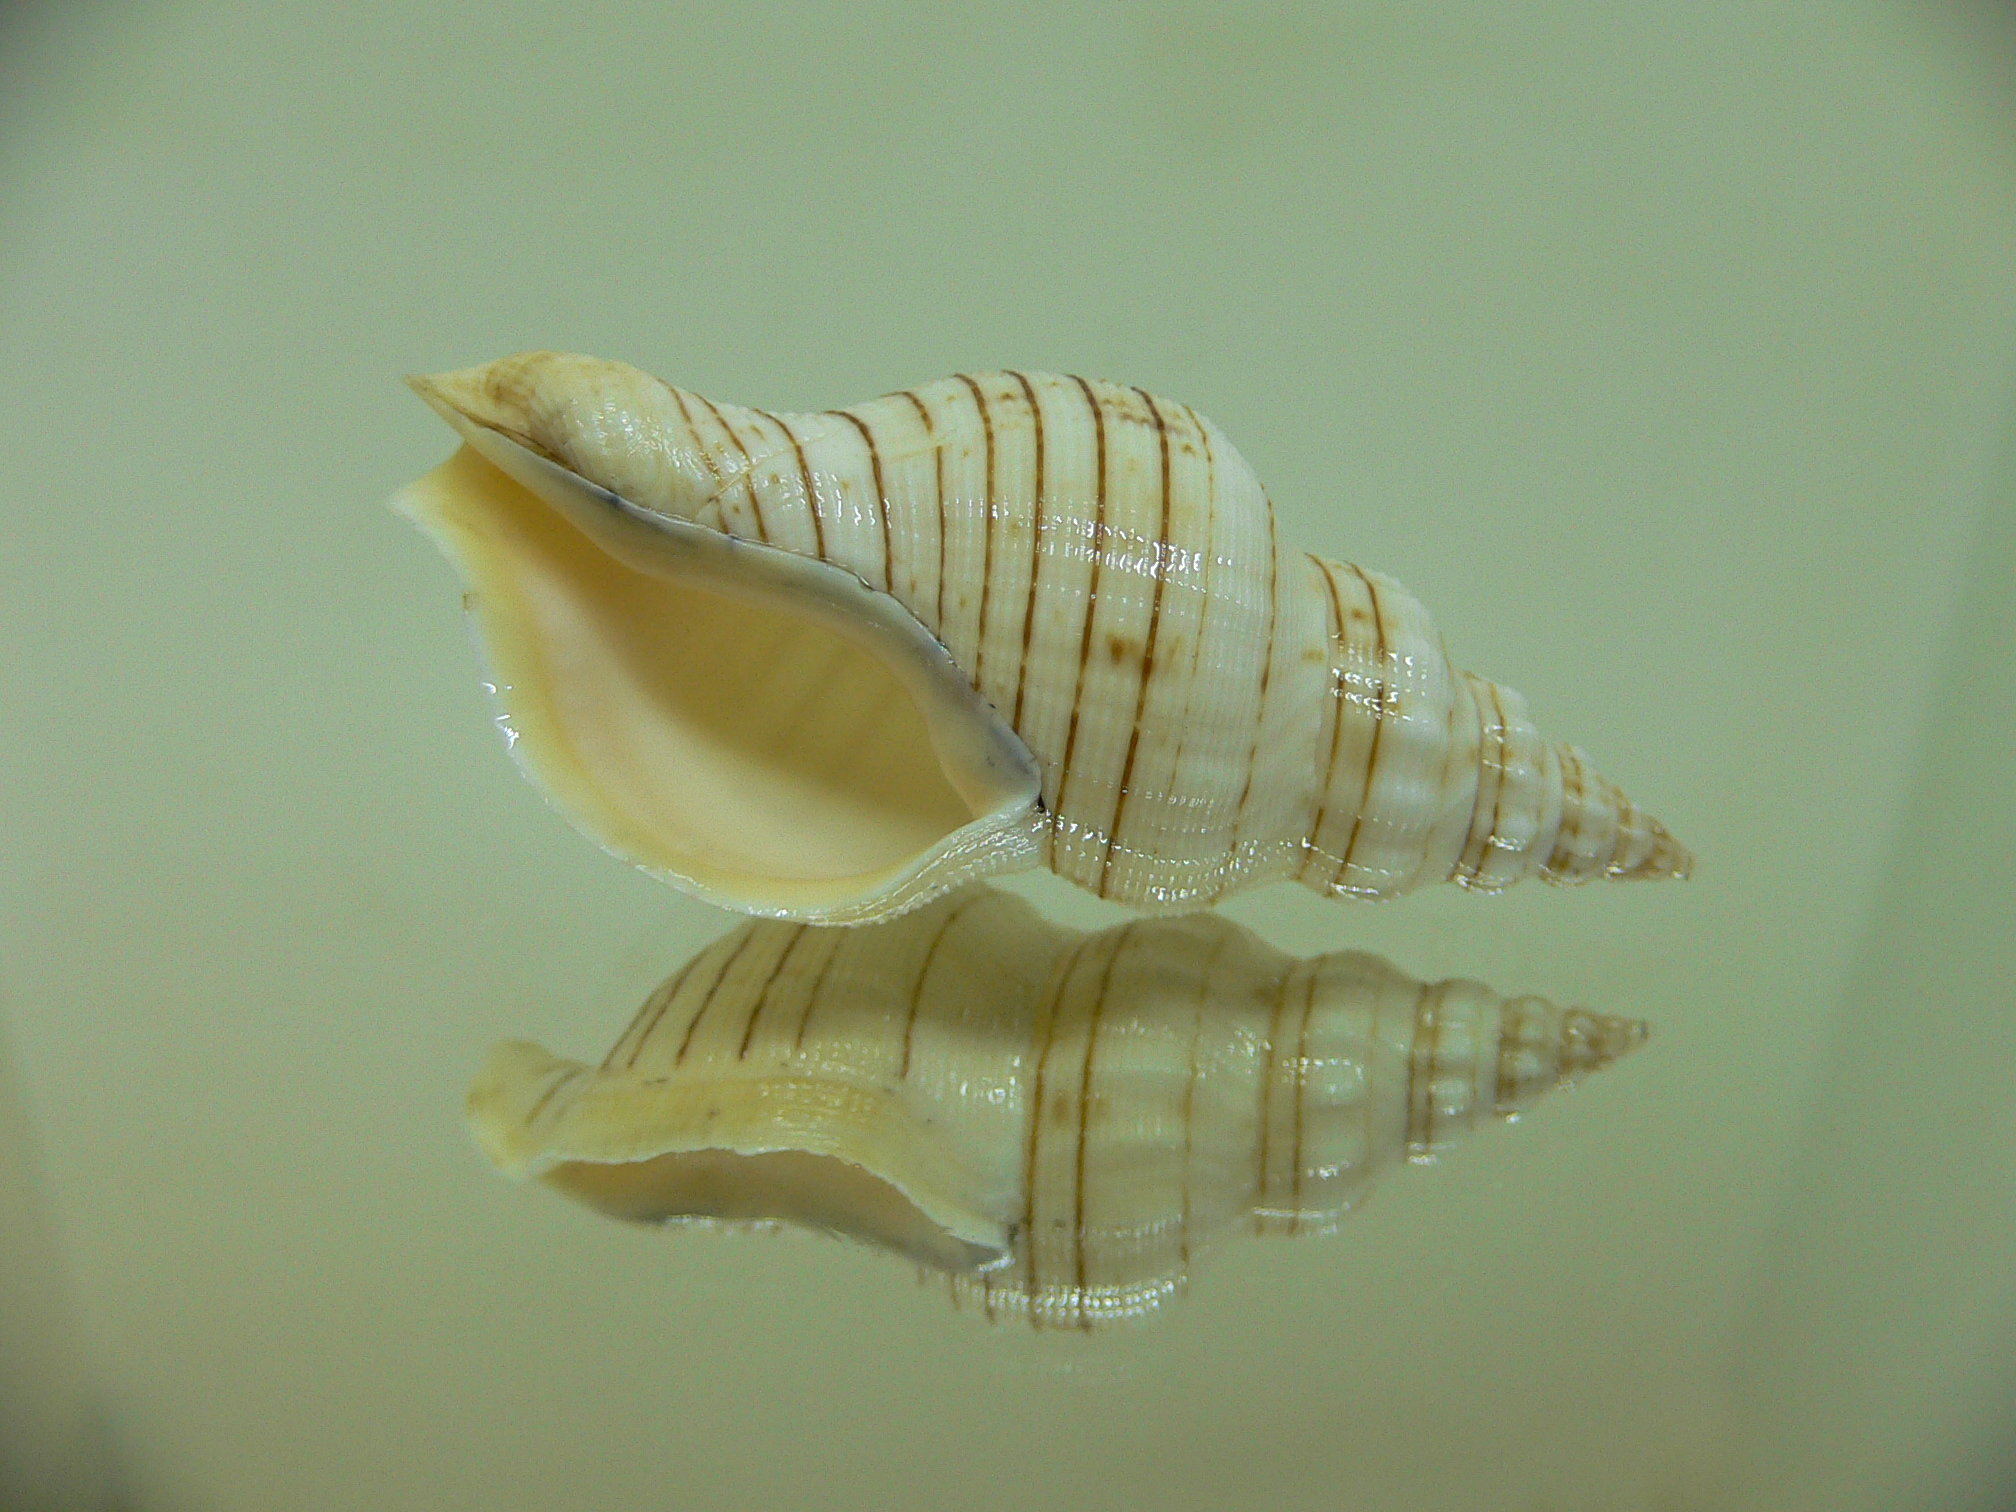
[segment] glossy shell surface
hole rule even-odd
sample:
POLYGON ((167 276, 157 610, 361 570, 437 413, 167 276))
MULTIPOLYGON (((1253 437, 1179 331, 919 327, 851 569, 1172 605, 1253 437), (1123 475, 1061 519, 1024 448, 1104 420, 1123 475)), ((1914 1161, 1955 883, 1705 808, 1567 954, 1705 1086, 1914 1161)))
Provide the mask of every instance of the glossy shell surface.
POLYGON ((1394 580, 1283 542, 1261 484, 1227 437, 1192 408, 1137 388, 1036 372, 964 374, 837 411, 789 415, 716 402, 612 361, 532 352, 414 383, 468 444, 398 501, 462 567, 524 766, 576 823, 617 852, 730 908, 809 921, 858 922, 901 912, 983 873, 1044 865, 1097 893, 1149 911, 1193 910, 1253 883, 1290 877, 1334 897, 1387 898, 1444 879, 1488 891, 1534 875, 1550 882, 1686 876, 1691 860, 1657 822, 1602 779, 1575 747, 1541 739, 1520 695, 1455 668, 1425 610, 1394 580))
POLYGON ((1089 936, 1048 922, 1014 895, 975 884, 889 923, 845 930, 752 920, 705 949, 650 997, 598 1067, 560 1059, 525 1041, 498 1046, 472 1088, 467 1109, 479 1143, 502 1172, 540 1179, 600 1212, 637 1221, 794 1222, 858 1238, 947 1275, 955 1298, 988 1314, 1081 1328, 1149 1311, 1183 1287, 1200 1256, 1228 1233, 1318 1234, 1331 1230, 1387 1166, 1421 1160, 1643 1043, 1644 1025, 1495 993, 1473 981, 1420 982, 1365 953, 1293 960, 1217 915, 1145 919, 1089 936))

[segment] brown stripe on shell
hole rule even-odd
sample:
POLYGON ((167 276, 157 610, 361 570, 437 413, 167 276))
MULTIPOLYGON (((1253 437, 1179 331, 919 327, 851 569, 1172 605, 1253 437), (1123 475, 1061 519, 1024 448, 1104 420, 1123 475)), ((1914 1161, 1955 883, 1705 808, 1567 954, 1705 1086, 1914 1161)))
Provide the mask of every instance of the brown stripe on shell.
POLYGON ((1619 855, 1629 841, 1636 817, 1635 808, 1621 790, 1605 782, 1615 815, 1612 841, 1607 858, 1598 869, 1607 874, 1616 873, 1624 869, 1619 860, 1619 855))
MULTIPOLYGON (((1095 936, 1082 941, 1071 953, 1057 977, 1057 988, 1046 996, 1044 1016, 1032 1083, 1030 1123, 1026 1148, 1024 1178, 1025 1208, 1022 1231, 1026 1249, 1026 1271, 1030 1281, 1032 1300, 1039 1287, 1036 1241, 1036 1215, 1037 1159, 1043 1115, 1044 1082, 1062 1003, 1078 965, 1095 936)), ((1040 1311, 1032 1305, 1030 1316, 1032 1327, 1041 1327, 1040 1311)))
POLYGON ((562 1069, 523 1117, 523 1123, 528 1126, 541 1114, 561 1087, 588 1073, 588 1067, 581 1065, 572 1065, 562 1069))
MULTIPOLYGON (((1303 968, 1303 963, 1292 963, 1284 971, 1271 1014, 1267 1042, 1267 1059, 1261 1086, 1261 1099, 1258 1124, 1259 1133, 1257 1163, 1256 1210, 1266 1206, 1270 1185, 1271 1110, 1283 1012, 1296 971, 1303 968)), ((1265 1215, 1255 1211, 1255 1232, 1265 1232, 1265 1215)))
POLYGON ((1140 730, 1154 670, 1164 589, 1169 566, 1167 554, 1172 499, 1168 428, 1154 399, 1143 389, 1133 390, 1143 398, 1159 438, 1161 475, 1161 513, 1157 541, 1161 559, 1156 564, 1150 617, 1138 682, 1136 707, 1122 770, 1113 818, 1106 837, 1094 893, 1105 896, 1105 881, 1132 792, 1132 779, 1138 751, 1140 730))
POLYGON ((1524 999, 1507 999, 1502 1004, 1494 1076, 1493 1113, 1502 1118, 1510 1118, 1517 1110, 1514 1093, 1516 1078, 1516 1061, 1523 1049, 1528 1013, 1524 999))
POLYGON ((1422 983, 1417 990, 1406 1090, 1407 1130, 1404 1148, 1409 1161, 1425 1160, 1434 1154, 1434 1081, 1441 1026, 1439 1017, 1444 985, 1422 983))
MULTIPOLYGON (((1459 682, 1471 692, 1471 706, 1478 728, 1472 810, 1466 821, 1463 843, 1445 879, 1462 883, 1469 868, 1469 859, 1477 837, 1477 824, 1486 786, 1483 774, 1486 768, 1484 759, 1486 729, 1484 703, 1477 693, 1482 680, 1459 674, 1459 682)), ((1460 698, 1451 698, 1452 715, 1445 749, 1453 753, 1455 749, 1453 711, 1461 702, 1460 698)))
POLYGON ((1481 875, 1491 856, 1503 816, 1503 804, 1511 755, 1508 724, 1497 685, 1491 683, 1490 690, 1497 730, 1497 780, 1493 798, 1491 820, 1480 845, 1477 865, 1472 874, 1473 880, 1481 875))
POLYGON ((832 968, 849 936, 845 929, 827 928, 819 931, 824 936, 830 937, 830 947, 826 956, 808 989, 807 998, 793 1040, 793 1054, 803 1049, 808 1028, 818 1004, 821 991, 832 968))
MULTIPOLYGON (((722 514, 720 502, 727 486, 714 455, 714 448, 704 442, 682 390, 661 379, 656 380, 673 398, 688 432, 692 436, 711 481, 707 503, 715 506, 717 518, 722 514)), ((696 511, 696 523, 706 523, 697 519, 697 514, 705 510, 708 504, 703 504, 700 511, 696 511)))
POLYGON ((907 1079, 911 1060, 913 1033, 928 975, 940 946, 947 934, 960 917, 977 902, 990 895, 980 891, 950 912, 934 935, 925 953, 919 973, 911 993, 905 1024, 898 1078, 907 1079))
MULTIPOLYGON (((1203 548, 1198 554, 1203 561, 1203 578, 1199 588, 1201 603, 1191 645, 1191 656, 1184 682, 1184 703, 1178 725, 1178 740, 1171 764, 1172 772, 1180 774, 1192 724, 1191 713, 1194 703, 1202 647, 1208 634, 1212 596, 1211 587, 1216 554, 1214 550, 1216 510, 1215 485, 1215 460, 1201 418, 1188 405, 1178 405, 1196 430, 1207 465, 1206 502, 1207 516, 1202 534, 1203 548)), ((1222 874, 1211 897, 1222 896, 1224 878, 1222 874)), ((1233 842, 1236 848, 1236 818, 1233 842)))
POLYGON ((1349 837, 1330 884, 1331 891, 1339 889, 1348 870, 1362 829, 1365 812, 1370 808, 1382 736, 1389 710, 1389 690, 1388 651, 1377 587, 1363 569, 1353 564, 1351 568, 1368 590, 1375 627, 1378 688, 1374 709, 1374 723, 1367 755, 1362 795, 1349 837))
POLYGON ((755 476, 756 463, 745 444, 716 404, 704 395, 695 395, 708 409, 743 459, 743 468, 739 476, 748 493, 759 539, 765 543, 771 541, 763 514, 755 476))
POLYGON ((1349 643, 1340 599, 1328 561, 1311 553, 1304 553, 1316 566, 1328 592, 1330 610, 1329 655, 1332 669, 1330 693, 1332 724, 1329 754, 1318 774, 1316 810, 1305 841, 1305 857, 1298 876, 1306 876, 1315 857, 1319 854, 1322 829, 1327 816, 1334 772, 1346 709, 1346 677, 1344 662, 1349 643))
POLYGON ((993 544, 997 509, 996 492, 996 449, 991 415, 986 396, 981 387, 970 375, 960 373, 955 375, 971 391, 983 428, 984 456, 983 526, 984 532, 981 598, 972 681, 976 689, 982 686, 988 614, 991 596, 993 544))
POLYGON ((1021 387, 1031 412, 1034 444, 1034 508, 1028 600, 1025 609, 1021 650, 1016 679, 1016 692, 1010 726, 1020 730, 1023 713, 1027 671, 1036 616, 1045 517, 1044 510, 1045 468, 1044 427, 1041 407, 1033 386, 1025 374, 1011 371, 1010 375, 1021 387))
POLYGON ((769 976, 758 993, 747 1020, 745 1031, 737 1051, 737 1060, 744 1060, 752 1042, 757 1023, 773 989, 785 966, 804 938, 811 926, 801 923, 779 954, 769 976))
POLYGON ((1246 764, 1246 774, 1235 809, 1228 855, 1228 876, 1237 859, 1238 840, 1257 766, 1258 752, 1266 720, 1266 703, 1269 689, 1278 615, 1278 561, 1275 514, 1271 500, 1262 495, 1268 527, 1268 625, 1266 635, 1266 647, 1261 664, 1254 733, 1246 764))
MULTIPOLYGON (((1483 681, 1482 686, 1488 690, 1494 718, 1495 762, 1481 760, 1483 743, 1479 742, 1478 778, 1473 796, 1473 809, 1464 847, 1456 865, 1451 872, 1451 879, 1463 883, 1473 882, 1481 875, 1501 818, 1508 750, 1506 719, 1495 685, 1483 681), (1482 811, 1486 772, 1492 773, 1492 808, 1489 828, 1480 836, 1477 825, 1482 811)), ((1483 710, 1480 702, 1477 706, 1481 721, 1483 710)), ((1477 683, 1472 681, 1473 703, 1477 683)))
POLYGON ((1095 1058, 1105 998, 1110 988, 1115 968, 1135 927, 1132 922, 1118 931, 1090 1008, 1087 1026, 1087 1044, 1080 1089, 1079 1126, 1075 1159, 1075 1212, 1074 1229, 1076 1294, 1081 1328, 1090 1332, 1092 1322, 1085 1308, 1087 1281, 1087 1262, 1085 1240, 1085 1206, 1086 1160, 1095 1058))
POLYGON ((815 532, 814 555, 823 560, 826 554, 819 501, 814 480, 803 445, 791 426, 782 417, 767 411, 753 410, 775 425, 786 437, 796 457, 808 512, 815 532))
POLYGON ((868 450, 883 547, 884 591, 893 590, 893 555, 886 488, 877 441, 865 419, 848 410, 835 410, 826 413, 843 418, 855 427, 868 450))
POLYGON ((1557 827, 1556 843, 1543 870, 1547 873, 1559 873, 1573 858, 1572 845, 1580 836, 1586 783, 1583 765, 1579 755, 1572 746, 1561 744, 1556 747, 1562 772, 1563 801, 1560 821, 1557 827), (1573 802, 1569 801, 1569 770, 1573 767, 1573 802))
POLYGON ((1198 996, 1188 1050, 1188 1070, 1181 1112, 1184 1140, 1181 1174, 1179 1253, 1182 1272, 1187 1275, 1190 1259, 1190 1234, 1192 1219, 1193 1142, 1195 1094, 1200 1074, 1199 1051, 1213 979, 1212 975, 1226 947, 1228 936, 1220 932, 1200 974, 1198 996))
POLYGON ((1080 652, 1063 758, 1060 766, 1057 809, 1050 817, 1052 831, 1058 827, 1066 802, 1080 720, 1086 670, 1090 659, 1099 580, 1105 542, 1107 494, 1105 416, 1087 380, 1071 375, 1083 393, 1095 427, 1096 483, 1090 578, 1085 600, 1080 652))
MULTIPOLYGON (((945 448, 941 445, 934 448, 934 494, 938 523, 938 573, 936 583, 936 616, 930 628, 935 635, 941 632, 945 621, 944 596, 946 569, 946 517, 944 505, 945 483, 945 448)), ((928 438, 935 438, 938 434, 934 416, 923 398, 915 390, 906 389, 898 392, 915 408, 928 438)))
POLYGON ((631 1047, 627 1065, 634 1066, 638 1052, 681 989, 705 956, 704 952, 692 959, 675 975, 659 986, 646 1001, 601 1064, 602 1069, 610 1069, 627 1044, 631 1047))
POLYGON ((699 1023, 715 999, 726 976, 755 937, 754 926, 745 926, 746 931, 742 938, 724 960, 721 968, 695 1012, 675 1053, 673 1065, 680 1065, 689 1050, 699 1023))
POLYGON ((1308 974, 1309 981, 1293 1067, 1294 1100, 1293 1109, 1293 1138, 1291 1168, 1291 1207, 1290 1234, 1298 1233, 1302 1214, 1302 1183, 1303 1173, 1302 1154, 1304 1135, 1304 1104, 1306 1097, 1307 1059, 1307 1037, 1318 984, 1318 971, 1312 967, 1308 974))

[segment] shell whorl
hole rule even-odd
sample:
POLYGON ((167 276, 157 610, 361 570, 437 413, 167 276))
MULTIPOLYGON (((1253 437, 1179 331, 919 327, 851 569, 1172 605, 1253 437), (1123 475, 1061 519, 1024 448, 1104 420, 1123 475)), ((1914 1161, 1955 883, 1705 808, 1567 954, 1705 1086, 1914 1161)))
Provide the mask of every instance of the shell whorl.
POLYGON ((1273 508, 1248 464, 1210 420, 1145 390, 1047 373, 963 374, 840 410, 790 415, 715 402, 618 363, 556 353, 530 353, 418 382, 429 396, 647 510, 837 565, 901 603, 1029 748, 1041 773, 1040 861, 1093 891, 1148 910, 1199 908, 1251 883, 1291 876, 1328 895, 1383 899, 1439 879, 1489 891, 1531 875, 1553 882, 1686 876, 1692 861, 1662 828, 1594 773, 1575 748, 1540 741, 1519 695, 1454 668, 1426 611, 1391 578, 1295 550, 1278 538, 1273 508))
POLYGON ((1578 747, 1542 740, 1520 693, 1453 667, 1425 610, 1401 585, 1385 575, 1311 556, 1308 565, 1329 607, 1327 631, 1332 694, 1325 773, 1298 878, 1321 892, 1384 899, 1428 882, 1446 880, 1474 890, 1494 891, 1529 877, 1567 885, 1603 876, 1620 879, 1685 877, 1692 861, 1663 827, 1597 774, 1578 747))
POLYGON ((1362 952, 1293 960, 1219 915, 1142 920, 1090 935, 1047 922, 1016 896, 983 887, 964 888, 891 922, 848 930, 751 921, 715 942, 653 992, 597 1068, 559 1059, 520 1041, 498 1047, 470 1091, 469 1112, 478 1139, 500 1170, 540 1178, 596 1209, 633 1220, 790 1220, 851 1235, 950 1274, 955 1297, 994 1315, 1078 1328, 1147 1311, 1183 1287, 1198 1260, 1225 1233, 1318 1234, 1332 1230, 1392 1165, 1430 1161, 1451 1145, 1639 1047, 1645 1026, 1454 980, 1426 984, 1362 952))

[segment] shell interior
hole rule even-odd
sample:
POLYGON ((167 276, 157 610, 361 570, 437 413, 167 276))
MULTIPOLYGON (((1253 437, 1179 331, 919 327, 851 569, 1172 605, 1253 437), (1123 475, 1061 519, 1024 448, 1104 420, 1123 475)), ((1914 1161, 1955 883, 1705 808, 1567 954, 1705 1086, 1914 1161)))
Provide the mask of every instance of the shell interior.
POLYGON ((638 1222, 719 1221, 730 1224, 790 1223, 861 1241, 935 1269, 956 1272, 976 1271, 1004 1260, 1007 1252, 970 1242, 945 1229, 895 1185, 844 1159, 791 1150, 752 1153, 705 1149, 664 1154, 642 1161, 614 1164, 582 1160, 563 1163, 542 1174, 545 1183, 608 1216, 638 1222))
POLYGON ((605 1078, 526 1041, 496 1046, 465 1101, 471 1129, 490 1160, 508 1174, 532 1176, 610 1217, 636 1222, 718 1221, 733 1224, 787 1222, 854 1238, 945 1272, 977 1272, 1005 1261, 1010 1245, 1002 1226, 979 1211, 985 1200, 955 1155, 894 1098, 840 1079, 784 1075, 757 1066, 718 1067, 697 1077, 605 1078))
POLYGON ((574 823, 607 848, 740 911, 842 922, 897 910, 954 880, 1033 864, 1041 784, 1033 757, 931 636, 897 601, 836 566, 646 511, 438 403, 466 445, 393 501, 458 564, 516 755, 574 823))

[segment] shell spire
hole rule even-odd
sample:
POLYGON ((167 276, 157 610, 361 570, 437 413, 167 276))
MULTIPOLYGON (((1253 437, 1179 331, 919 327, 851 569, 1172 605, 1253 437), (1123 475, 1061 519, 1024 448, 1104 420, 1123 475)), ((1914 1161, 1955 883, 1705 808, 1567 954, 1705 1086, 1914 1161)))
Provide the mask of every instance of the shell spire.
POLYGON ((1192 911, 1247 886, 1291 877, 1329 896, 1384 899, 1435 881, 1490 891, 1517 881, 1686 877, 1692 860, 1661 826, 1595 773, 1577 748, 1542 740, 1517 693, 1456 669, 1426 611, 1391 578, 1290 548, 1252 469, 1208 418, 1142 389, 1041 372, 966 373, 844 409, 794 415, 717 402, 613 361, 537 351, 411 383, 464 438, 464 449, 395 499, 459 565, 522 765, 575 824, 609 848, 698 895, 743 912, 834 924, 884 919, 987 874, 1043 865, 1096 893, 1147 911, 1192 911))
POLYGON ((1692 858, 1659 823, 1598 774, 1580 748, 1542 739, 1519 692, 1454 668, 1425 609, 1399 584, 1386 575, 1312 556, 1306 561, 1330 610, 1327 627, 1330 679, 1329 760, 1299 879, 1323 892, 1382 899, 1430 881, 1447 880, 1477 891, 1495 891, 1532 876, 1564 886, 1594 879, 1680 879, 1691 874, 1692 858), (1409 792, 1430 772, 1440 781, 1438 793, 1409 792))
POLYGON ((1199 1258, 1230 1233, 1325 1234, 1396 1164, 1429 1162, 1479 1128, 1518 1117, 1546 1093, 1602 1068, 1645 1042, 1645 1026, 1455 980, 1426 984, 1362 952, 1294 961, 1219 915, 1143 920, 1090 935, 1047 922, 1017 897, 975 885, 884 924, 842 930, 757 920, 717 940, 652 994, 597 1068, 520 1041, 497 1046, 469 1092, 468 1114, 479 1144, 504 1174, 537 1178, 596 1211, 637 1222, 794 1223, 856 1238, 944 1274, 961 1305, 1046 1326, 1087 1328, 1149 1311, 1184 1288, 1199 1258))

